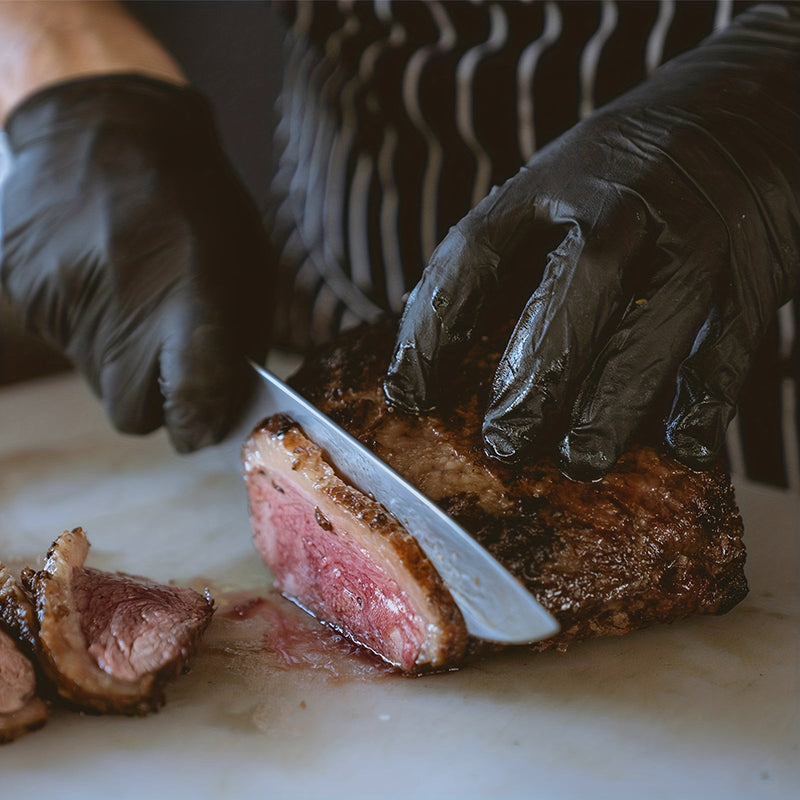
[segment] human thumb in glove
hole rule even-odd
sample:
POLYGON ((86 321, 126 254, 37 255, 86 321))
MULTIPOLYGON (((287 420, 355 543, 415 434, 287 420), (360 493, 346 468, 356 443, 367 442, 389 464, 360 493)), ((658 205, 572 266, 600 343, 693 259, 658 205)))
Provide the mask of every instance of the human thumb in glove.
POLYGON ((271 256, 258 211, 224 155, 208 104, 196 90, 136 75, 110 75, 73 80, 45 88, 21 103, 8 117, 7 131, 12 161, 3 196, 2 285, 27 326, 59 346, 80 370, 103 402, 113 424, 122 432, 145 433, 165 425, 177 451, 190 451, 218 440, 234 420, 252 384, 245 357, 262 358, 266 350, 270 311, 268 284, 271 256))
POLYGON ((648 81, 601 109, 539 152, 520 172, 477 205, 441 242, 407 304, 385 385, 388 398, 407 409, 422 410, 435 403, 440 364, 473 335, 485 301, 515 269, 530 282, 530 298, 515 327, 495 375, 482 432, 488 453, 508 462, 524 458, 556 429, 562 470, 574 479, 598 479, 610 469, 665 391, 675 397, 662 431, 673 455, 694 468, 705 468, 717 457, 757 344, 778 307, 792 296, 800 260, 800 19, 789 7, 759 7, 736 18, 729 28, 660 68, 648 81), (520 250, 534 233, 560 231, 560 242, 541 267, 520 250))

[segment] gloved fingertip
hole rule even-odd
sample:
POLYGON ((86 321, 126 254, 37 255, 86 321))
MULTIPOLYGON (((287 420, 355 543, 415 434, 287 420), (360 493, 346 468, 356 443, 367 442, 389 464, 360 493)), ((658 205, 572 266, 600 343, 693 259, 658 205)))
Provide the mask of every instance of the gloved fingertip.
POLYGON ((683 464, 694 470, 702 471, 711 466, 716 458, 717 453, 705 443, 693 436, 677 432, 667 437, 667 442, 675 458, 683 464))
MULTIPOLYGON (((102 397, 107 416, 115 429, 124 434, 137 435, 146 435, 156 430, 164 424, 164 415, 162 405, 162 398, 156 381, 145 377, 137 384, 130 381, 123 363, 115 362, 108 365, 102 370, 82 369, 84 375, 97 394, 102 397)), ((142 368, 140 375, 148 376, 148 371, 142 368)))
POLYGON ((205 423, 200 420, 194 420, 190 423, 182 425, 175 424, 168 426, 168 434, 172 445, 175 451, 180 454, 188 454, 217 443, 223 438, 227 428, 214 423, 205 423))
POLYGON ((417 394, 414 387, 406 383, 401 376, 395 375, 389 375, 384 379, 383 386, 383 390, 386 397, 390 404, 412 413, 419 413, 423 411, 430 410, 420 403, 417 398, 417 394))
POLYGON ((243 386, 238 389, 232 389, 230 394, 223 396, 208 394, 204 402, 200 402, 195 398, 176 396, 165 404, 165 423, 171 443, 175 451, 181 454, 188 454, 220 442, 234 425, 247 394, 243 386))
POLYGON ((678 413, 674 412, 666 428, 665 435, 666 443, 676 459, 692 469, 699 470, 708 469, 715 461, 723 446, 728 424, 733 415, 733 409, 728 405, 713 401, 708 400, 694 404, 678 413))
POLYGON ((533 426, 526 424, 505 425, 488 418, 484 423, 482 432, 485 452, 491 457, 504 463, 511 464, 520 461, 525 451, 529 450, 534 438, 533 426))
POLYGON ((611 469, 616 462, 618 456, 613 447, 596 436, 588 436, 576 431, 571 431, 562 440, 558 448, 559 460, 559 466, 564 475, 572 480, 580 482, 595 482, 601 480, 611 469))
POLYGON ((172 429, 168 429, 169 438, 174 450, 179 454, 184 455, 192 453, 217 442, 217 437, 210 435, 199 434, 196 430, 190 432, 184 431, 176 431, 172 429))
POLYGON ((492 430, 484 433, 484 443, 485 451, 489 456, 505 463, 512 463, 517 460, 517 451, 511 438, 506 436, 502 433, 492 430))
POLYGON ((530 453, 545 427, 544 405, 546 397, 537 393, 526 394, 515 391, 515 387, 507 385, 503 391, 495 391, 485 415, 482 430, 485 451, 491 457, 509 464, 517 462, 530 453))
POLYGON ((398 348, 385 376, 383 383, 384 394, 391 404, 412 413, 421 413, 431 410, 434 405, 428 389, 428 374, 430 370, 421 360, 417 351, 413 346, 406 345, 398 348))
POLYGON ((707 430, 693 427, 684 417, 666 427, 666 442, 673 456, 679 461, 692 469, 702 471, 713 465, 720 448, 711 441, 712 437, 707 430))

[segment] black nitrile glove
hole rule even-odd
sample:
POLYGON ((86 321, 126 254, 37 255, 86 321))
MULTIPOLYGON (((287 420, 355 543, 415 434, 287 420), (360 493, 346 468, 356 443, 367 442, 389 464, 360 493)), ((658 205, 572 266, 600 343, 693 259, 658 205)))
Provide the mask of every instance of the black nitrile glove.
POLYGON ((728 29, 659 69, 649 80, 603 108, 538 153, 520 173, 490 194, 450 232, 438 247, 406 306, 385 387, 391 401, 411 410, 424 410, 435 402, 437 376, 446 354, 470 338, 484 303, 513 264, 531 274, 532 295, 517 324, 495 376, 483 430, 487 452, 505 461, 522 458, 557 425, 562 469, 577 480, 598 479, 611 468, 659 397, 671 387, 675 400, 666 423, 666 442, 676 457, 696 469, 709 465, 720 449, 755 348, 777 308, 790 297, 798 276, 800 239, 800 16, 784 7, 757 8, 737 18, 728 29), (543 272, 518 250, 531 231, 562 229, 562 242, 550 254, 543 272))
POLYGON ((103 401, 113 424, 123 432, 146 433, 164 424, 177 451, 189 451, 218 440, 232 423, 252 384, 245 357, 262 358, 266 349, 271 302, 267 287, 270 256, 259 213, 223 153, 208 104, 195 90, 137 76, 116 75, 82 79, 46 88, 23 102, 8 118, 7 133, 13 158, 3 197, 2 285, 29 327, 60 347, 77 366, 103 401))

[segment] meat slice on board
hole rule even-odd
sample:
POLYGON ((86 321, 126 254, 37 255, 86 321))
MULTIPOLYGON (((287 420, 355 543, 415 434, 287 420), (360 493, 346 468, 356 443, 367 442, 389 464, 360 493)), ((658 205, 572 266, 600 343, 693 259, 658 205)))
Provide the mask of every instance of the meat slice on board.
POLYGON ((159 584, 137 576, 105 572, 84 566, 90 544, 83 529, 79 528, 64 533, 53 543, 40 570, 24 570, 21 578, 23 593, 9 588, 0 593, 0 617, 21 643, 29 645, 44 679, 47 693, 83 710, 104 713, 143 714, 156 710, 164 703, 164 687, 183 672, 213 614, 213 601, 193 590, 159 584), (33 614, 27 614, 23 607, 29 601, 33 614), (34 636, 26 635, 34 627, 34 636))
POLYGON ((48 710, 46 703, 37 695, 37 682, 33 665, 14 639, 0 627, 0 744, 10 743, 25 733, 42 727, 47 720, 48 710))

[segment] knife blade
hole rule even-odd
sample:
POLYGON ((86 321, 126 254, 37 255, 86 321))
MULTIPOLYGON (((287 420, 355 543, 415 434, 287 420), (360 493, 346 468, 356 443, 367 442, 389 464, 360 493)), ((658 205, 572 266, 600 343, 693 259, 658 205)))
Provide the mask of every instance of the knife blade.
POLYGON ((551 636, 560 630, 557 621, 498 561, 450 517, 367 448, 268 370, 251 362, 259 377, 256 390, 236 429, 226 440, 241 444, 253 428, 265 417, 278 413, 284 414, 301 426, 307 436, 324 450, 329 461, 343 479, 362 492, 371 496, 387 509, 417 541, 443 579, 462 614, 468 631, 473 636, 498 643, 517 644, 531 643, 551 636))

